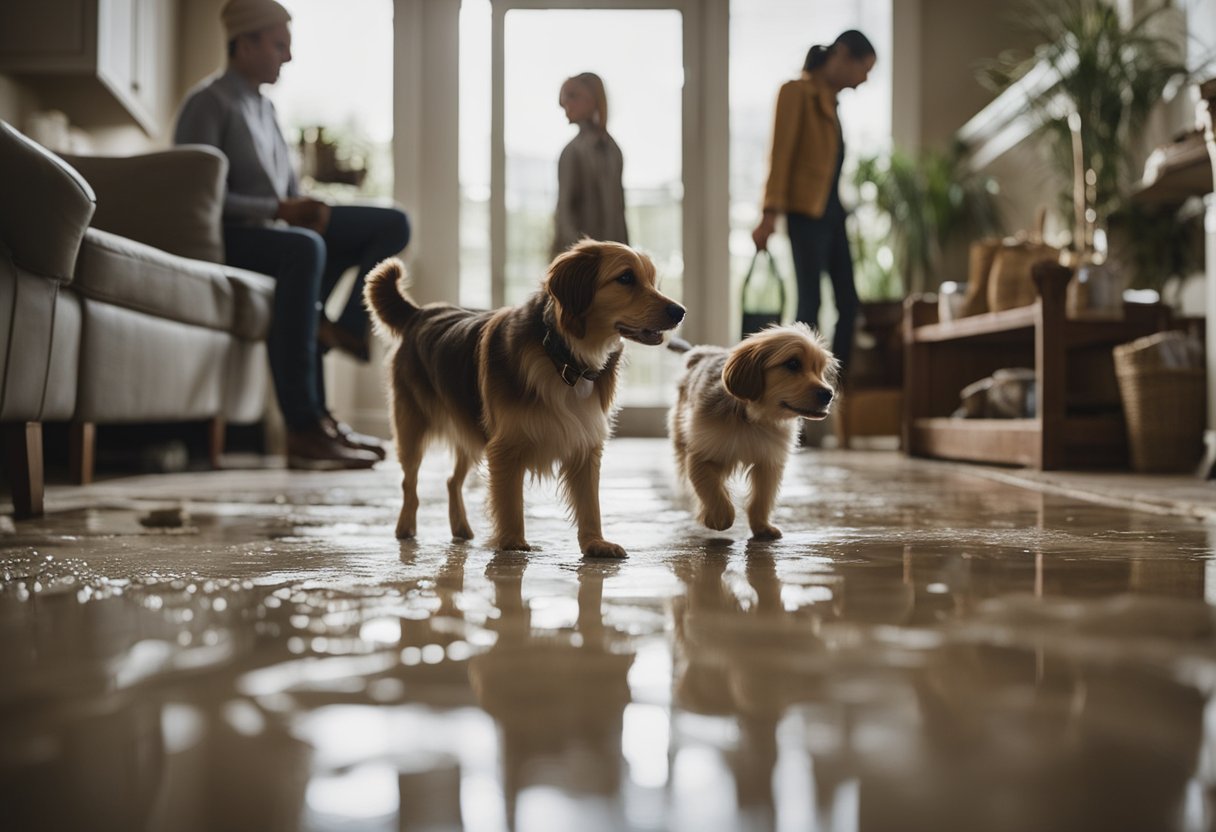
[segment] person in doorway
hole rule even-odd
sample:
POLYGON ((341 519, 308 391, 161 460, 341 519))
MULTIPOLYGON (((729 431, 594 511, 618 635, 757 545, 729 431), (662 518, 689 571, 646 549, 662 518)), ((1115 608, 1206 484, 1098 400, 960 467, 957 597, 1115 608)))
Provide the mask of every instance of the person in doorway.
POLYGON ((331 205, 302 195, 272 103, 259 92, 262 85, 277 82, 282 66, 292 60, 290 14, 276 0, 229 0, 220 12, 227 40, 228 63, 225 72, 205 81, 189 93, 179 113, 173 138, 176 144, 198 143, 214 146, 225 154, 229 162, 223 216, 227 264, 268 274, 276 278, 273 319, 267 344, 276 394, 287 427, 288 466, 298 468, 367 468, 386 456, 381 440, 359 434, 333 417, 327 408, 320 357, 324 348, 336 348, 366 362, 369 358, 370 330, 368 315, 362 304, 364 277, 376 263, 403 250, 410 239, 407 215, 394 208, 331 205), (331 323, 321 308, 347 268, 358 267, 358 278, 341 315, 331 323))
POLYGON ((875 49, 863 33, 851 29, 841 34, 831 46, 814 45, 807 55, 801 78, 783 84, 778 95, 770 164, 761 220, 752 233, 757 250, 765 250, 779 214, 785 215, 793 255, 798 293, 797 320, 818 329, 821 275, 826 271, 831 279, 838 316, 832 340, 832 351, 840 363, 842 381, 846 378, 859 304, 854 281, 853 265, 845 225, 846 212, 841 203, 838 189, 845 149, 837 111, 837 94, 846 89, 853 89, 864 83, 876 60, 875 49))
POLYGON ((578 126, 578 134, 563 148, 558 165, 558 198, 555 216, 555 235, 551 253, 555 256, 583 238, 628 244, 624 192, 622 181, 623 157, 620 149, 607 130, 608 108, 603 80, 594 73, 584 72, 567 79, 560 88, 559 102, 569 122, 578 126))

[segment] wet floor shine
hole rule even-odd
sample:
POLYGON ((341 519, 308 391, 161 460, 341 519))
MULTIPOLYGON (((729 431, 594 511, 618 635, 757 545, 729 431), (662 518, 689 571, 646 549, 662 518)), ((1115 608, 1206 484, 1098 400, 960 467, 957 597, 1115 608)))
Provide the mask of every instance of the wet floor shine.
MULTIPOLYGON (((717 534, 696 526, 673 482, 668 448, 662 441, 626 440, 608 446, 601 492, 606 535, 631 553, 625 562, 584 561, 553 487, 534 483, 526 501, 531 554, 507 554, 449 540, 442 454, 424 464, 418 541, 400 544, 391 537, 399 502, 397 470, 307 475, 262 470, 139 478, 98 484, 82 506, 0 529, 0 828, 16 830, 822 830, 1209 830, 1216 822, 1216 530, 1197 521, 1148 515, 1034 492, 888 453, 801 452, 790 462, 776 520, 786 537, 772 544, 749 543, 743 527, 717 534)), ((470 479, 467 501, 475 531, 484 532, 485 483, 470 479)))

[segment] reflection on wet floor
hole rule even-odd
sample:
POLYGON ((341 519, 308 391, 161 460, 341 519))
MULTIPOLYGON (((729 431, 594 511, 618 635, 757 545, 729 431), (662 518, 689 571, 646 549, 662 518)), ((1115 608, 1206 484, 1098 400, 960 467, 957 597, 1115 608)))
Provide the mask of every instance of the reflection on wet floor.
MULTIPOLYGON (((605 530, 632 553, 624 562, 583 561, 551 487, 536 485, 529 499, 529 537, 540 551, 524 556, 448 542, 443 460, 424 468, 419 542, 398 545, 391 537, 398 501, 395 471, 305 476, 256 471, 137 479, 100 484, 91 505, 5 530, 0 537, 0 794, 5 829, 204 830, 731 830, 1208 830, 1216 819, 1216 661, 1214 531, 1197 522, 1139 514, 1036 493, 887 454, 801 453, 792 461, 777 521, 787 536, 774 544, 749 544, 742 528, 721 536, 696 527, 674 489, 665 444, 635 439, 609 446, 603 488, 605 530)), ((485 485, 472 484, 469 514, 479 517, 485 485)))

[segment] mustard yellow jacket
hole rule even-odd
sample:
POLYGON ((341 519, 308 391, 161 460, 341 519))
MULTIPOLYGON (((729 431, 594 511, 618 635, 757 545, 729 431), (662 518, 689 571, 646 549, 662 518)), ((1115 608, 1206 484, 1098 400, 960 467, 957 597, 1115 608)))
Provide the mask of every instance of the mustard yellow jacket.
POLYGON ((764 210, 782 213, 795 212, 818 218, 823 215, 831 190, 840 141, 835 94, 816 72, 784 84, 779 90, 770 160, 770 170, 764 198, 764 210))

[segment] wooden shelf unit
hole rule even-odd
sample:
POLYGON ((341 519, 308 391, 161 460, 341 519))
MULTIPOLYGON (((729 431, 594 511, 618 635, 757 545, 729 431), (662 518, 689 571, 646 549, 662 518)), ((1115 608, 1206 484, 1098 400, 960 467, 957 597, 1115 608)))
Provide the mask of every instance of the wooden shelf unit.
POLYGON ((1127 466, 1128 454, 1111 353, 1112 347, 1170 327, 1169 309, 1158 304, 1126 304, 1122 320, 1067 320, 1065 313, 1065 297, 1071 270, 1054 264, 1040 264, 1034 271, 1039 297, 1029 306, 939 323, 936 303, 913 297, 905 303, 904 449, 911 455, 1014 465, 1042 469, 1127 466), (960 390, 1004 367, 1033 367, 1037 378, 1037 417, 1029 419, 962 419, 949 416, 960 405, 960 390))

